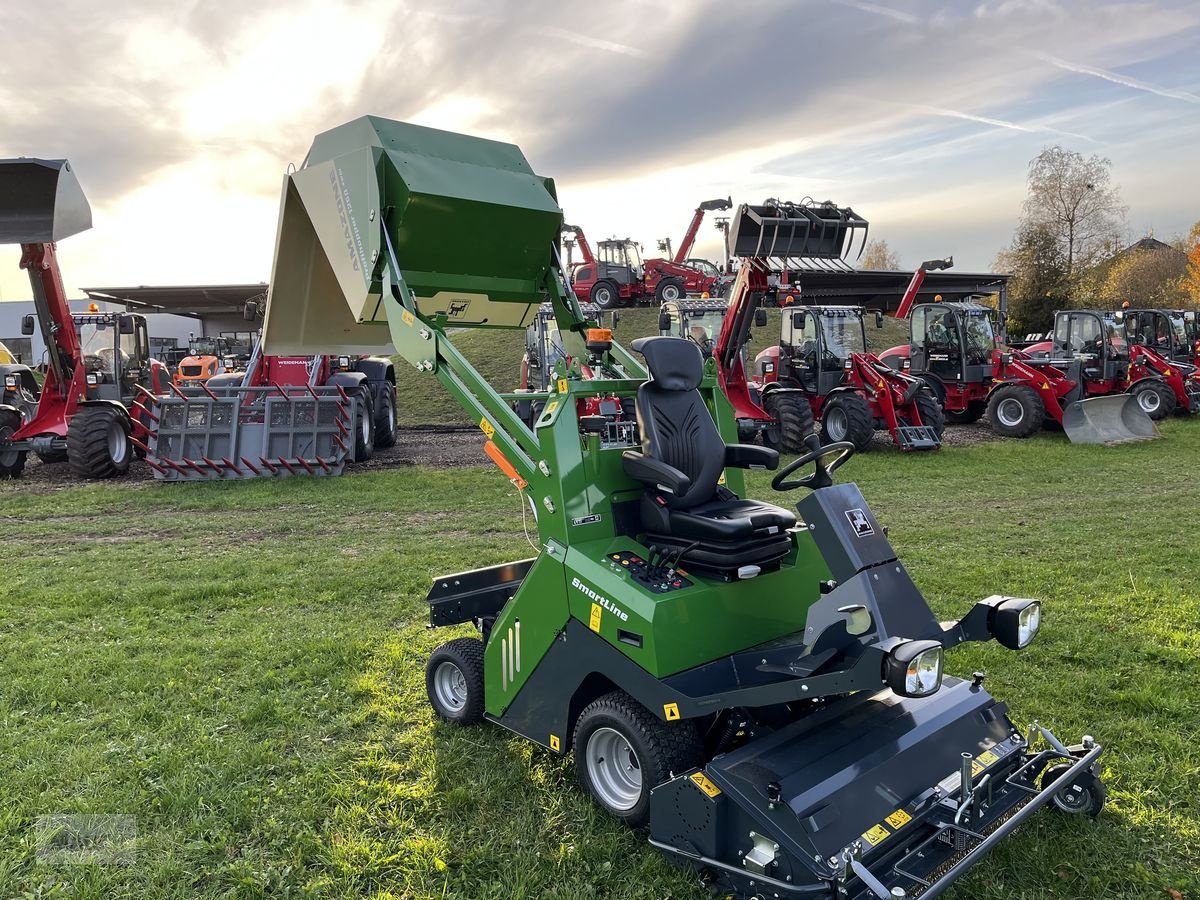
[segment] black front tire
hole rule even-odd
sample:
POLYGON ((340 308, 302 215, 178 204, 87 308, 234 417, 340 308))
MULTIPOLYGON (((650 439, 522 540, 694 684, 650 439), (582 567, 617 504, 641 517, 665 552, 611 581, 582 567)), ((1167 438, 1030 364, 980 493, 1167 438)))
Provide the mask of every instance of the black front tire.
POLYGON ((923 387, 918 393, 915 400, 917 411, 923 425, 930 427, 934 430, 939 441, 943 438, 945 427, 945 417, 942 406, 935 395, 927 388, 923 387))
POLYGON ((581 785, 603 809, 632 826, 639 827, 648 823, 650 791, 673 776, 697 767, 703 763, 703 746, 693 722, 687 721, 668 722, 661 720, 623 691, 615 691, 599 698, 584 709, 577 722, 573 738, 577 773, 581 785), (613 803, 613 790, 605 788, 601 773, 607 761, 637 773, 641 786, 630 803, 613 803), (612 744, 612 732, 621 737, 626 747, 625 758, 620 760, 598 760, 591 741, 600 739, 612 744))
POLYGON ((68 458, 66 450, 50 450, 48 451, 35 451, 39 459, 43 463, 57 463, 66 462, 68 458))
POLYGON ((1044 401, 1033 388, 1019 384, 1008 384, 995 389, 990 395, 987 408, 988 419, 993 430, 1006 437, 1026 438, 1041 429, 1046 416, 1044 401))
POLYGON ((13 410, 0 410, 0 479, 14 479, 20 477, 25 466, 28 451, 5 450, 4 446, 10 443, 11 437, 22 425, 22 419, 20 414, 13 410))
POLYGON ((1166 419, 1175 412, 1177 405, 1177 399, 1173 390, 1163 381, 1156 379, 1147 379, 1134 386, 1131 392, 1142 410, 1154 421, 1160 421, 1166 419))
POLYGON ((764 409, 776 420, 764 433, 764 442, 770 447, 784 453, 799 453, 805 451, 804 440, 814 432, 814 419, 810 403, 804 395, 795 392, 778 390, 768 394, 764 400, 764 409))
POLYGON ((686 291, 684 283, 680 278, 662 278, 658 284, 655 291, 656 302, 660 305, 665 302, 676 302, 686 298, 686 291))
POLYGON ((375 425, 369 389, 363 388, 354 396, 355 406, 354 432, 355 442, 354 463, 362 463, 368 461, 373 454, 375 443, 375 425))
POLYGON ((67 454, 70 467, 77 476, 90 479, 101 479, 121 476, 127 473, 133 453, 133 447, 129 439, 131 427, 127 414, 109 405, 80 408, 71 419, 67 432, 67 454))
POLYGON ((972 424, 978 421, 985 414, 987 407, 984 402, 972 401, 964 411, 954 411, 944 410, 944 417, 947 423, 961 425, 972 424))
POLYGON ((438 716, 450 723, 461 725, 476 724, 484 718, 484 646, 481 640, 470 636, 447 641, 434 650, 426 664, 426 685, 429 702, 438 716))
POLYGON ((822 409, 821 428, 821 441, 823 445, 845 441, 853 443, 857 452, 867 452, 870 448, 874 434, 874 421, 868 401, 858 393, 846 392, 834 396, 827 401, 822 409))
POLYGON ((606 310, 618 307, 621 300, 619 290, 615 284, 609 281, 601 281, 594 284, 590 293, 590 300, 600 308, 606 310))
POLYGON ((375 408, 375 424, 374 445, 375 449, 386 449, 395 445, 396 441, 397 418, 396 409, 396 389, 390 382, 384 382, 380 388, 376 397, 375 408))
MULTIPOLYGON (((1071 783, 1064 785, 1052 799, 1052 806, 1061 812, 1074 815, 1084 814, 1092 818, 1097 817, 1105 806, 1107 795, 1106 787, 1100 777, 1090 771, 1085 771, 1071 783)), ((1062 762, 1049 767, 1042 776, 1041 783, 1043 788, 1055 782, 1067 772, 1073 764, 1069 762, 1062 762)))

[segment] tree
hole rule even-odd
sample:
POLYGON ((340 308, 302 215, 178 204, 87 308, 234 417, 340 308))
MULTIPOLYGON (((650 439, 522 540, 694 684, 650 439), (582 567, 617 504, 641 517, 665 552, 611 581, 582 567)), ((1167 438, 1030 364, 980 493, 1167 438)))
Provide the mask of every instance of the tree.
POLYGON ((1120 255, 1110 267, 1101 291, 1101 297, 1115 307, 1127 299, 1133 306, 1175 307, 1184 300, 1185 291, 1181 283, 1188 268, 1188 256, 1174 249, 1130 251, 1120 255))
POLYGON ((1052 236, 1063 259, 1068 279, 1112 252, 1119 238, 1123 224, 1125 208, 1121 202, 1118 189, 1111 182, 1111 161, 1097 155, 1086 158, 1077 152, 1055 145, 1045 149, 1029 164, 1028 193, 1024 206, 1023 227, 1037 227, 1052 236))
POLYGON ((858 268, 865 270, 886 271, 894 271, 900 268, 899 259, 884 239, 872 239, 867 244, 858 268))
POLYGON ((1200 220, 1192 228, 1187 239, 1190 248, 1187 252, 1188 261, 1185 272, 1180 283, 1180 287, 1183 294, 1188 297, 1193 305, 1200 306, 1200 220))
POLYGON ((1045 332, 1051 328, 1055 311, 1067 307, 1070 292, 1065 257, 1054 234, 1048 229, 1034 225, 1023 225, 1018 230, 1010 247, 998 254, 994 266, 997 271, 1011 272, 1013 276, 1009 283, 1008 300, 1008 317, 1011 333, 1045 332))

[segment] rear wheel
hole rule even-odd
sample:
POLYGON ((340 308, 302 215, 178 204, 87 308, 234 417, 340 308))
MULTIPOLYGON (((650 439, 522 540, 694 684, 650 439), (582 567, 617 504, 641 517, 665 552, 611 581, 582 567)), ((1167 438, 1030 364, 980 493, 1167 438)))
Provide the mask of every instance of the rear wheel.
POLYGON ((794 392, 777 390, 768 394, 764 401, 764 408, 775 421, 764 431, 764 440, 767 445, 779 451, 789 453, 798 453, 804 451, 804 439, 812 434, 814 429, 814 419, 811 406, 804 395, 794 392))
POLYGON ((1025 385, 1011 384, 1002 386, 993 391, 989 399, 987 410, 989 420, 994 431, 1004 436, 1024 438, 1041 429, 1045 418, 1045 404, 1036 391, 1025 385))
POLYGON ((5 449, 11 442, 12 435, 22 426, 22 420, 20 414, 13 410, 0 410, 0 479, 16 478, 20 476, 24 468, 28 452, 9 449, 5 449))
POLYGON ((874 422, 868 402, 858 393, 848 392, 836 395, 828 400, 822 410, 821 421, 821 443, 826 444, 848 441, 855 445, 856 452, 865 452, 869 450, 874 433, 874 422))
POLYGON ((482 720, 484 712, 484 644, 477 638, 465 637, 452 640, 441 645, 431 654, 426 667, 426 683, 429 702, 437 714, 446 721, 461 725, 473 724, 482 720))
POLYGON ((959 411, 944 410, 944 417, 947 422, 953 424, 972 424, 978 421, 984 414, 987 408, 986 404, 978 401, 972 401, 965 410, 959 411))
POLYGON ((375 424, 374 445, 376 449, 384 449, 392 447, 396 442, 396 394, 395 387, 389 382, 385 382, 378 391, 375 413, 375 424))
POLYGON ((620 305, 620 293, 615 284, 609 281, 600 281, 593 285, 590 295, 590 300, 602 309, 611 309, 620 305))
POLYGON ((1160 421, 1174 413, 1177 403, 1174 391, 1163 381, 1156 379, 1147 379, 1134 386, 1131 391, 1141 409, 1154 421, 1160 421))
POLYGON ((687 296, 684 284, 681 279, 675 278, 665 278, 660 280, 656 288, 656 300, 660 305, 664 302, 675 302, 683 299, 687 296))
POLYGON ((81 477, 93 479, 108 478, 127 474, 132 455, 132 446, 129 440, 130 424, 127 415, 122 411, 110 406, 83 407, 71 418, 67 433, 67 456, 72 471, 81 477))
POLYGON ((937 398, 926 388, 922 388, 917 394, 915 402, 922 424, 932 428, 940 441, 943 436, 945 427, 945 419, 943 409, 937 398))
POLYGON ((355 402, 355 445, 354 462, 361 463, 370 459, 373 454, 375 429, 370 394, 369 390, 364 387, 354 396, 355 402))
POLYGON ((615 691, 598 699, 583 710, 576 725, 574 740, 577 775, 582 786, 606 811, 633 826, 642 826, 648 821, 650 791, 670 777, 701 765, 703 761, 702 745, 693 723, 686 721, 664 722, 623 691, 615 691))

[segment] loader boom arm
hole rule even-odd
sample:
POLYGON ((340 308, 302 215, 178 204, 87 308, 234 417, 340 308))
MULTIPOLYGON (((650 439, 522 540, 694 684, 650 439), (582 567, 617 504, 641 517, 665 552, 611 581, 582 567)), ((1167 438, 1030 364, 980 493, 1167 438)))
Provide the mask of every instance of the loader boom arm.
POLYGON ((731 198, 724 199, 719 198, 701 202, 694 212, 685 235, 671 261, 676 264, 683 264, 690 255, 698 232, 706 212, 713 210, 729 210, 732 206, 731 198))
POLYGON ((577 245, 583 258, 583 263, 591 265, 595 265, 596 259, 584 232, 581 228, 577 226, 564 224, 561 229, 565 233, 572 233, 576 236, 577 245))

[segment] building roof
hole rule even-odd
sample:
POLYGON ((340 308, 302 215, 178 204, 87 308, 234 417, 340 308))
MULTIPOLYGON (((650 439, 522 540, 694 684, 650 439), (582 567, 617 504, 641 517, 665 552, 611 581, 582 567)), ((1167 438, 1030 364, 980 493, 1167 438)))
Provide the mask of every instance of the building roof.
MULTIPOLYGON (((857 270, 847 271, 801 270, 797 278, 801 288, 800 303, 857 305, 887 311, 897 308, 912 278, 912 271, 857 270)), ((915 302, 931 302, 937 296, 946 301, 960 301, 999 292, 1011 278, 1009 274, 930 271, 926 275, 915 302)))
POLYGON ((122 303, 130 311, 169 313, 197 318, 218 315, 241 315, 246 301, 254 299, 265 299, 268 288, 266 282, 256 284, 107 287, 82 288, 90 300, 122 303))
POLYGON ((1150 251, 1175 250, 1171 245, 1156 239, 1151 236, 1146 236, 1126 248, 1123 252, 1142 251, 1150 251))

